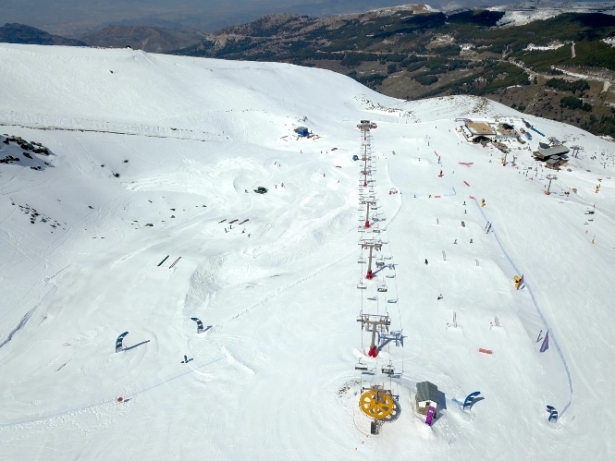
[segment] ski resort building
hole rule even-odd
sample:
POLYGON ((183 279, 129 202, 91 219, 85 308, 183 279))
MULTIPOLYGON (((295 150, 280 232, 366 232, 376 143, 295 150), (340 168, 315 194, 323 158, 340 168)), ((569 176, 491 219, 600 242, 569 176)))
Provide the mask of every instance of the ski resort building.
POLYGON ((420 382, 416 384, 417 391, 415 397, 416 410, 419 414, 426 415, 430 406, 437 409, 439 398, 439 392, 437 386, 428 381, 420 382))
POLYGON ((495 138, 499 140, 510 140, 519 139, 519 135, 516 131, 513 125, 506 123, 501 123, 497 125, 496 134, 495 138))
POLYGON ((483 140, 492 140, 496 138, 496 132, 488 123, 482 122, 474 122, 470 120, 466 120, 464 124, 461 127, 461 131, 466 139, 471 142, 475 142, 477 143, 483 140))
POLYGON ((565 156, 569 153, 569 149, 565 146, 561 145, 554 146, 541 142, 537 151, 533 151, 533 155, 536 160, 543 161, 546 167, 552 169, 558 169, 569 160, 565 156))

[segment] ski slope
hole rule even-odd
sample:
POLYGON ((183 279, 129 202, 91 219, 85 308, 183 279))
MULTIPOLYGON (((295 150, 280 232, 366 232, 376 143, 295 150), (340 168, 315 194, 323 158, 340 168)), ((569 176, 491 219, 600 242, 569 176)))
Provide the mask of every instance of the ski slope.
MULTIPOLYGON (((447 97, 408 103, 383 96, 333 72, 281 64, 223 61, 156 55, 135 51, 0 44, 0 133, 42 143, 51 153, 27 158, 16 142, 0 143, 0 159, 12 156, 21 160, 0 167, 0 460, 131 459, 287 460, 434 457, 455 460, 578 459, 581 452, 603 460, 615 456, 612 440, 615 420, 607 408, 615 396, 611 363, 615 357, 613 300, 615 296, 615 151, 613 143, 571 126, 521 114, 505 106, 475 97, 447 97), (582 148, 551 184, 551 195, 544 195, 547 175, 526 150, 512 144, 517 164, 502 167, 499 151, 466 143, 455 118, 508 121, 520 128, 522 116, 546 135, 582 148), (361 263, 359 198, 370 188, 379 199, 378 222, 386 265, 363 291, 356 288, 367 267, 361 263), (383 384, 399 397, 399 414, 374 437, 358 405, 361 386, 383 384), (403 347, 387 344, 376 359, 366 357, 370 339, 356 320, 360 311, 390 315, 392 330, 403 330, 403 347), (431 429, 412 410, 417 381, 436 383, 444 399, 431 429), (361 186, 360 133, 356 125, 362 118, 377 122, 371 142, 374 171, 367 189, 361 186), (480 390, 484 399, 464 411, 454 401, 480 390), (115 338, 127 330, 124 346, 133 348, 115 354, 115 338), (318 136, 298 139, 293 129, 301 124, 318 136), (363 375, 353 369, 359 359, 377 372, 363 375), (557 407, 559 421, 547 422, 546 404, 557 407), (390 362, 399 376, 388 379, 379 369, 390 362), (198 317, 211 329, 198 335, 192 317, 198 317), (524 274, 525 287, 515 291, 512 277, 524 274), (540 332, 549 334, 549 348, 541 354, 540 332), (375 289, 383 280, 389 285, 386 294, 375 289), (270 189, 265 195, 253 193, 259 185, 270 189), (454 311, 458 327, 449 327, 454 311)), ((529 143, 533 151, 544 138, 536 134, 529 143)))

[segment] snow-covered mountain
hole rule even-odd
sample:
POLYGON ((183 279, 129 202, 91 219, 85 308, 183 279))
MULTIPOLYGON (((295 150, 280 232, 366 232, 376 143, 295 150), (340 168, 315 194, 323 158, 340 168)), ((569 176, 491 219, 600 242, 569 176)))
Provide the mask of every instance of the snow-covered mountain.
POLYGON ((414 458, 527 460, 576 459, 587 452, 598 459, 612 458, 613 417, 608 411, 615 375, 608 363, 614 360, 615 196, 613 143, 561 123, 523 115, 508 107, 475 97, 447 97, 410 103, 388 98, 336 73, 281 64, 234 62, 156 55, 135 51, 1 44, 0 53, 0 159, 0 213, 0 460, 189 459, 245 460, 414 458), (531 141, 502 141, 510 150, 503 168, 499 150, 467 142, 461 132, 464 121, 502 122, 529 131, 521 117, 536 128, 531 141), (398 397, 396 420, 385 423, 379 436, 370 435, 370 420, 358 409, 362 387, 382 384, 398 397), (403 347, 388 342, 375 359, 366 356, 371 337, 356 320, 359 312, 390 316, 390 331, 402 331, 403 347), (580 149, 559 172, 546 170, 530 154, 550 137, 580 149), (416 384, 428 379, 443 393, 435 425, 428 427, 413 409, 416 384), (363 139, 356 124, 366 118, 378 124, 372 137, 373 166, 368 188, 360 180, 363 139), (358 244, 369 235, 383 244, 375 280, 364 280, 366 253, 358 244), (368 232, 358 232, 364 217, 358 202, 372 188, 378 201, 376 220, 368 232), (464 411, 456 402, 476 390, 485 398, 464 411), (553 405, 561 415, 556 422, 547 422, 546 405, 553 405), (314 136, 299 138, 294 129, 306 126, 314 136), (127 330, 121 352, 116 353, 116 337, 127 330), (375 374, 362 374, 354 369, 359 360, 375 374), (524 275, 525 285, 516 291, 513 276, 524 275), (389 364, 396 368, 392 379, 380 371, 389 364), (193 317, 201 319, 207 331, 199 334, 193 317), (556 174, 547 196, 548 173, 556 174))
POLYGON ((615 5, 611 2, 593 2, 589 1, 567 2, 544 1, 538 0, 529 0, 507 5, 495 6, 488 8, 493 11, 502 11, 506 13, 499 22, 499 26, 517 26, 529 23, 538 20, 544 20, 555 17, 564 13, 599 13, 615 15, 615 5))

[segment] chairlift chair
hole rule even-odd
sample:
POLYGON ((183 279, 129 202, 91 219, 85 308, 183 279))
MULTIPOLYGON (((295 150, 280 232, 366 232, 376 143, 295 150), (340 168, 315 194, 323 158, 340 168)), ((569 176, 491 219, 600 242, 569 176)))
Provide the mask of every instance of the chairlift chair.
POLYGON ((392 299, 388 299, 387 302, 388 303, 397 303, 398 301, 398 299, 396 298, 392 299))
POLYGON ((384 259, 381 255, 376 261, 376 266, 378 266, 380 267, 384 266, 384 259))
POLYGON ((388 290, 387 285, 383 283, 383 284, 378 285, 377 290, 379 292, 387 292, 388 290))
POLYGON ((366 371, 368 370, 368 366, 367 365, 362 363, 360 359, 359 362, 355 364, 355 370, 362 371, 366 371))
POLYGON ((357 285, 357 289, 366 289, 367 287, 367 286, 361 279, 357 285))
POLYGON ((386 275, 386 278, 390 278, 391 279, 395 278, 395 274, 389 274, 391 275, 386 275))
POLYGON ((382 366, 381 370, 383 374, 391 375, 394 374, 395 370, 394 366, 390 363, 387 365, 382 366))

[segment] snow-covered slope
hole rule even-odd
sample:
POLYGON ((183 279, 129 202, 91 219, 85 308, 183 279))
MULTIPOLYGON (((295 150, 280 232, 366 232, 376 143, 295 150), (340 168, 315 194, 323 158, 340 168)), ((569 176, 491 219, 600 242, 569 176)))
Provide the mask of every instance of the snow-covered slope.
MULTIPOLYGON (((520 129, 522 113, 481 98, 451 97, 408 103, 382 96, 337 73, 278 64, 221 61, 153 55, 133 51, 6 45, 0 44, 0 133, 43 144, 50 152, 24 157, 18 143, 0 138, 0 158, 21 158, 0 167, 0 460, 131 459, 354 459, 428 457, 447 459, 575 459, 588 451, 600 460, 612 457, 613 416, 608 412, 615 374, 608 365, 614 358, 615 200, 613 143, 560 123, 526 116, 541 132, 582 148, 543 195, 547 173, 513 142, 516 166, 502 167, 498 150, 468 144, 458 131, 457 117, 508 121, 520 129), (364 291, 356 288, 366 266, 359 263, 359 163, 351 159, 361 148, 358 120, 376 120, 372 146, 376 159, 372 186, 379 199, 385 267, 364 291), (399 396, 400 414, 376 436, 369 435, 369 421, 357 407, 361 386, 384 384, 399 396), (364 356, 370 339, 355 320, 359 311, 391 315, 391 330, 403 330, 403 347, 385 346, 376 360, 364 356), (437 422, 430 428, 415 416, 412 402, 417 381, 434 382, 444 395, 437 422), (454 401, 477 389, 485 398, 464 412, 454 401), (293 128, 305 124, 317 137, 297 139, 293 128), (390 362, 402 374, 389 380, 379 370, 390 362), (359 358, 377 373, 363 376, 353 369, 359 358), (134 348, 115 354, 115 338, 127 330, 124 346, 134 348), (550 334, 549 350, 540 353, 539 331, 550 334), (560 411, 559 422, 547 422, 548 403, 560 411), (525 289, 514 290, 512 278, 524 273, 525 289), (200 318, 209 330, 198 335, 193 317, 200 318), (389 285, 386 294, 375 290, 384 280, 389 285), (265 195, 253 193, 259 185, 270 189, 265 195), (447 328, 455 311, 458 328, 447 328), (478 347, 494 350, 492 355, 479 354, 478 347), (483 232, 489 221, 495 232, 483 232)), ((532 151, 542 138, 534 133, 532 151)))

